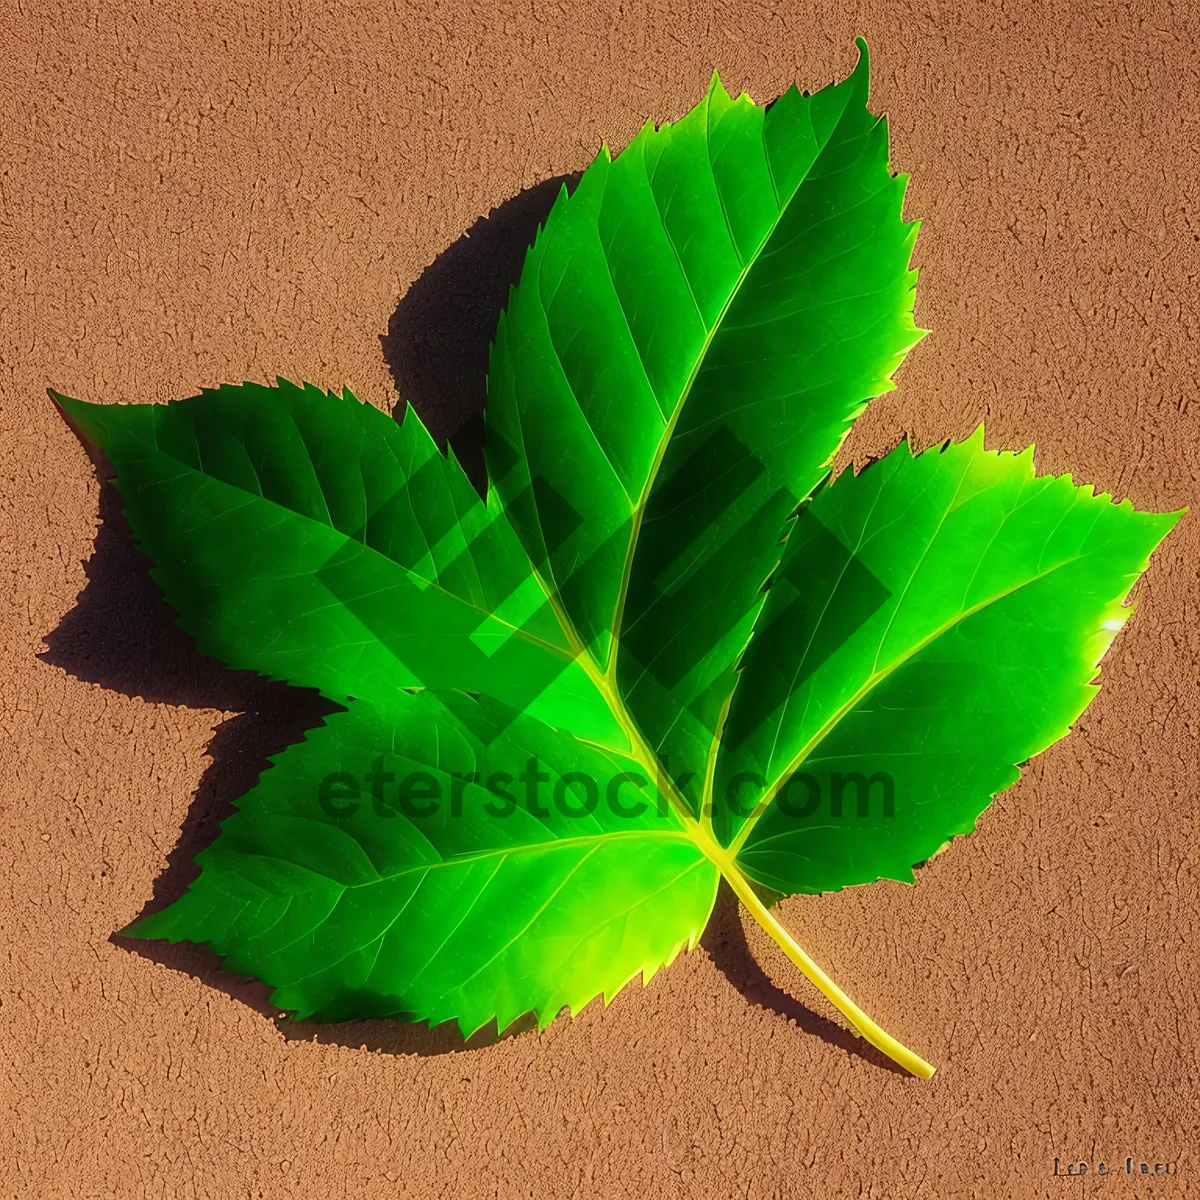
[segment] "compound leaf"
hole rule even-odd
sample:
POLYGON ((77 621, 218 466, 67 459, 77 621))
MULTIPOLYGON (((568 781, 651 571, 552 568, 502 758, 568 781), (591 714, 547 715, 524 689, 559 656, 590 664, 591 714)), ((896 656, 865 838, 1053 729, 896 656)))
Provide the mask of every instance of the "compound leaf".
POLYGON ((899 878, 973 823, 993 795, 1017 779, 1019 764, 1065 734, 1095 691, 1097 663, 1130 611, 1122 601, 1179 514, 1151 515, 1033 469, 1031 454, 997 454, 975 438, 915 457, 905 445, 862 472, 827 481, 831 461, 854 416, 882 390, 916 337, 910 255, 917 227, 900 216, 905 181, 888 170, 886 124, 867 110, 866 47, 851 78, 808 97, 793 89, 766 110, 713 82, 703 102, 676 125, 647 126, 617 159, 603 151, 540 231, 496 334, 488 382, 486 503, 409 410, 400 423, 346 395, 291 385, 223 387, 170 405, 93 405, 51 393, 81 434, 107 454, 131 524, 181 625, 223 662, 314 688, 347 707, 280 756, 224 824, 186 895, 128 932, 211 944, 233 968, 268 981, 281 1008, 326 1020, 385 1015, 458 1021, 465 1033, 533 1010, 541 1023, 653 973, 701 936, 721 876, 788 955, 873 1044, 922 1077, 934 1068, 880 1029, 808 957, 769 910, 766 896, 899 878))

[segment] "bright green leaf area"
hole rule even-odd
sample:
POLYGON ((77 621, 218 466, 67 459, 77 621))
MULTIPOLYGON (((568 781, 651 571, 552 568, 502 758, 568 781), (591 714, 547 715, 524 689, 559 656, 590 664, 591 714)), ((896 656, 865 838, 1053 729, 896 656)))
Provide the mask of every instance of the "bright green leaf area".
POLYGON ((888 171, 886 122, 868 112, 866 53, 851 77, 808 98, 793 88, 767 109, 727 95, 716 76, 705 100, 675 125, 646 126, 614 162, 603 150, 570 196, 564 191, 529 254, 492 349, 487 412, 488 473, 535 567, 553 588, 584 649, 610 680, 680 790, 697 806, 717 726, 779 554, 786 519, 826 472, 850 425, 869 399, 893 387, 888 378, 920 335, 912 320, 916 273, 907 265, 918 227, 900 216, 906 179, 888 171))
POLYGON ((637 771, 637 766, 481 697, 421 691, 386 707, 362 700, 281 757, 200 858, 202 886, 195 886, 172 908, 140 923, 141 936, 204 937, 236 970, 266 978, 276 987, 275 1003, 304 1017, 316 1011, 329 1020, 412 1012, 437 1022, 457 1017, 469 1032, 496 1016, 502 1028, 530 1009, 546 1024, 565 1006, 578 1010, 599 992, 609 999, 637 973, 655 969, 695 942, 713 902, 718 873, 670 811, 630 820, 602 804, 589 814, 579 802, 530 808, 506 802, 466 780, 472 773, 517 772, 533 756, 547 776, 547 799, 563 775, 575 771, 606 782, 637 771), (334 818, 316 803, 321 779, 333 771, 362 776, 365 763, 410 785, 412 810, 434 808, 427 797, 437 791, 448 800, 423 819, 407 819, 395 806, 396 788, 384 788, 384 803, 335 797, 326 807, 343 812, 334 818))
POLYGON ((1063 736, 1094 695, 1097 663, 1131 612, 1121 601, 1179 515, 1141 514, 1065 477, 1035 476, 1031 449, 1020 455, 985 451, 982 426, 971 440, 913 457, 904 445, 856 477, 846 473, 812 499, 792 531, 731 707, 717 769, 717 795, 742 771, 740 805, 716 808, 717 833, 752 879, 780 892, 822 892, 883 877, 910 881, 912 865, 929 857, 955 834, 969 833, 991 797, 1017 780, 1018 766, 1063 736), (766 809, 747 821, 739 813, 764 801, 766 809), (841 815, 835 813, 838 774, 844 781, 841 815))
POLYGON ((231 968, 268 981, 280 1008, 327 1021, 381 1015, 458 1022, 465 1033, 533 1011, 541 1024, 655 972, 700 938, 721 876, 798 965, 874 1044, 922 1076, 933 1068, 882 1031, 808 958, 770 911, 766 897, 898 878, 964 832, 1028 758, 1066 734, 1095 692, 1098 662, 1131 610, 1123 600, 1179 514, 1143 514, 1062 477, 1036 476, 1031 455, 985 450, 982 434, 914 456, 906 444, 861 472, 828 473, 853 418, 881 391, 919 334, 913 323, 915 225, 901 219, 904 179, 888 170, 886 123, 868 112, 866 51, 849 79, 807 97, 792 89, 767 109, 713 86, 681 122, 645 128, 615 160, 604 150, 546 220, 495 335, 489 379, 486 502, 410 411, 398 422, 352 397, 289 384, 227 386, 169 405, 95 405, 55 395, 66 416, 110 459, 130 523, 182 625, 215 658, 319 691, 345 707, 280 756, 236 806, 184 897, 126 932, 210 944, 231 968))

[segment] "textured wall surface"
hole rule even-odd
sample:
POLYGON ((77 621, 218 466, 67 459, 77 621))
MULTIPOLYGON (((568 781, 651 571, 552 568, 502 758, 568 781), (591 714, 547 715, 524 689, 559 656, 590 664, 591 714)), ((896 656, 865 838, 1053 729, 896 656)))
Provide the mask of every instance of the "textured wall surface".
POLYGON ((918 323, 933 329, 854 433, 848 452, 861 460, 909 434, 922 446, 985 424, 993 447, 1038 446, 1038 463, 1158 510, 1200 503, 1198 10, 1187 2, 926 3, 744 0, 726 5, 474 0, 377 4, 1 2, 0 52, 0 1195, 8 1196, 419 1197, 991 1197, 1200 1195, 1200 1042, 1197 796, 1200 789, 1200 512, 1178 525, 1137 590, 1141 608, 1106 657, 1100 699, 912 888, 891 883, 783 903, 782 917, 819 961, 886 1027, 941 1067, 929 1084, 890 1071, 822 1015, 782 956, 724 900, 702 947, 650 982, 547 1029, 463 1047, 448 1034, 381 1022, 321 1029, 278 1021, 260 987, 224 974, 201 951, 120 945, 110 934, 186 881, 188 862, 264 762, 314 720, 311 701, 204 661, 173 628, 109 493, 44 395, 47 385, 86 399, 160 401, 225 381, 286 377, 343 385, 385 409, 407 397, 446 435, 479 409, 490 327, 555 186, 533 186, 581 170, 603 139, 619 149, 645 118, 676 118, 699 98, 715 64, 730 87, 768 100, 793 82, 814 88, 851 69, 857 32, 872 44, 874 105, 890 112, 894 166, 913 175, 906 210, 920 218, 918 323), (1053 1178, 1060 1161, 1172 1163, 1167 1177, 1053 1178))

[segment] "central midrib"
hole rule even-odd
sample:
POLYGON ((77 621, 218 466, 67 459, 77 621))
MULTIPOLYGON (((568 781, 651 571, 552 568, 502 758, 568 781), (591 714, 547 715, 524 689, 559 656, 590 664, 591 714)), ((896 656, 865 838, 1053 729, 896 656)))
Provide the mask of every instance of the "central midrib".
MULTIPOLYGON (((411 875, 496 858, 503 858, 515 855, 529 855, 570 849, 583 846, 597 846, 611 841, 668 839, 690 843, 703 853, 703 849, 685 829, 651 829, 603 831, 588 835, 512 845, 449 856, 410 866, 357 883, 345 884, 320 872, 312 871, 347 892, 374 887, 411 875)), ((272 861, 286 861, 275 856, 253 851, 233 851, 252 857, 266 858, 272 861)))
MULTIPOLYGON (((755 251, 744 265, 711 328, 706 334, 675 407, 659 441, 647 478, 632 514, 632 522, 613 618, 609 660, 606 673, 615 680, 622 622, 640 530, 647 504, 675 429, 712 344, 741 288, 764 251, 814 166, 830 143, 845 113, 844 107, 824 143, 780 209, 755 251)), ((714 176, 714 185, 722 211, 722 220, 736 252, 733 234, 725 215, 724 203, 714 176)), ((665 235, 674 247, 656 200, 655 205, 665 235)), ((691 286, 677 253, 676 259, 690 291, 691 286)), ((764 158, 770 167, 764 144, 764 158)))
POLYGON ((1075 555, 963 610, 915 643, 881 670, 874 671, 854 693, 810 738, 770 785, 752 816, 748 818, 729 848, 729 853, 734 857, 740 852, 761 817, 765 813, 788 778, 796 771, 854 707, 878 685, 928 646, 959 624, 986 608, 1047 577, 1054 572, 1078 560, 1081 556, 1075 555))

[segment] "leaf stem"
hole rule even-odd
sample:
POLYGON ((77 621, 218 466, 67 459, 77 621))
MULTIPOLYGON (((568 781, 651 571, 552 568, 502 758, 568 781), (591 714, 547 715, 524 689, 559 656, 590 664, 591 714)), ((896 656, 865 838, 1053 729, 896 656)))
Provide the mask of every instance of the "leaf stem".
POLYGON ((627 735, 633 756, 662 786, 687 835, 720 871, 742 903, 805 976, 851 1024, 853 1030, 911 1074, 929 1080, 936 1069, 877 1025, 823 970, 792 937, 765 906, 736 862, 736 849, 722 847, 711 829, 711 819, 704 821, 712 783, 711 762, 708 769, 700 819, 691 813, 686 800, 670 778, 655 769, 655 757, 615 689, 615 681, 593 661, 554 593, 535 569, 535 574, 581 664, 627 735))
POLYGON ((923 1079, 931 1078, 936 1068, 890 1035, 873 1021, 824 971, 791 936, 759 898, 742 872, 727 855, 722 855, 724 862, 718 860, 717 864, 737 896, 759 923, 812 984, 850 1021, 855 1031, 877 1049, 913 1075, 923 1079))

